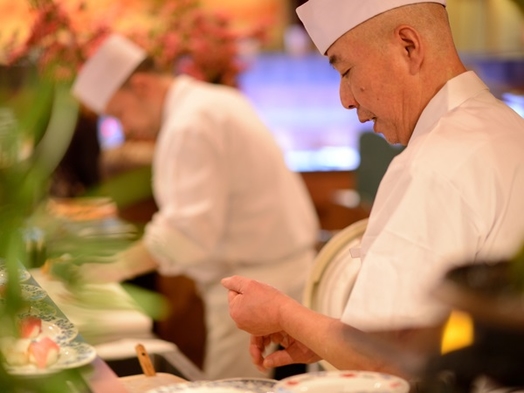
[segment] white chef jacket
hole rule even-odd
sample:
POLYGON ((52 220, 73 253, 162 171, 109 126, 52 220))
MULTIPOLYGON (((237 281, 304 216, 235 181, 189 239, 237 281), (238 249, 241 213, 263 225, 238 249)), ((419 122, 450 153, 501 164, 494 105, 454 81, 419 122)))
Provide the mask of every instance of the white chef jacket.
POLYGON ((362 267, 342 317, 343 322, 364 330, 381 330, 430 325, 440 322, 447 316, 449 309, 432 296, 431 291, 450 268, 470 262, 501 259, 514 255, 524 240, 524 119, 490 93, 484 83, 472 72, 467 72, 449 81, 428 104, 421 115, 406 149, 392 161, 381 183, 371 212, 368 226, 362 241, 362 267))
POLYGON ((159 209, 145 229, 144 242, 159 263, 159 272, 166 275, 185 274, 193 278, 199 286, 205 303, 208 335, 204 370, 211 379, 261 375, 251 363, 248 352, 249 335, 236 328, 228 313, 227 292, 218 282, 222 277, 238 274, 267 281, 284 292, 299 298, 313 260, 318 228, 318 220, 310 197, 300 176, 287 168, 282 153, 273 136, 259 118, 247 99, 234 88, 203 83, 186 76, 178 76, 166 96, 162 127, 158 136, 152 166, 154 196, 159 209), (227 336, 241 337, 242 343, 227 346, 227 336))

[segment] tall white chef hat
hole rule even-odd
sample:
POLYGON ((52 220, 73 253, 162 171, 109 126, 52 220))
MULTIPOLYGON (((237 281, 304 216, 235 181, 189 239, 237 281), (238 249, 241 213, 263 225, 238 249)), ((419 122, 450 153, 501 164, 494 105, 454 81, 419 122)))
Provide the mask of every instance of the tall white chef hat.
POLYGON ((74 82, 72 89, 72 94, 86 106, 98 114, 102 113, 105 109, 108 102, 114 94, 122 85, 137 67, 147 56, 146 52, 140 47, 121 35, 115 34, 111 34, 101 45, 97 50, 94 55, 87 60, 80 70, 74 82))
POLYGON ((310 0, 296 9, 296 12, 303 23, 306 30, 321 54, 325 55, 329 47, 340 37, 353 28, 371 18, 392 9, 407 5, 430 2, 445 5, 447 0, 310 0))

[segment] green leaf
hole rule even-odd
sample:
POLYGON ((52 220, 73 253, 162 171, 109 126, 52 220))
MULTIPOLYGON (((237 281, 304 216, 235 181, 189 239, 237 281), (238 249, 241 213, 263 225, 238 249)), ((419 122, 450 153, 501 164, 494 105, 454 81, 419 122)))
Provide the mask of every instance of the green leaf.
POLYGON ((146 315, 148 315, 155 320, 162 320, 168 315, 169 309, 169 304, 166 298, 158 293, 147 290, 127 283, 123 283, 122 287, 136 303, 146 315))

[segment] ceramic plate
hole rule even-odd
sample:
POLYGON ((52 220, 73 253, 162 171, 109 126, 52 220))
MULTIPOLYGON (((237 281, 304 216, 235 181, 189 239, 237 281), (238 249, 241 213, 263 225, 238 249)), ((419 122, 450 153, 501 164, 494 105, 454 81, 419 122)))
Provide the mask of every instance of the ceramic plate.
POLYGON ((258 393, 272 393, 275 385, 277 381, 273 379, 261 378, 230 378, 228 379, 223 379, 212 382, 213 386, 234 387, 246 389, 251 392, 258 393))
MULTIPOLYGON (((19 267, 18 270, 18 280, 21 282, 27 281, 31 276, 31 274, 23 267, 19 267)), ((4 284, 6 283, 8 279, 7 268, 5 265, 0 265, 0 285, 4 284)))
MULTIPOLYGON (((47 297, 47 292, 40 287, 35 285, 25 284, 20 284, 21 288, 21 295, 24 300, 31 302, 41 300, 47 297)), ((0 300, 4 301, 3 295, 0 295, 0 300)))
POLYGON ((221 386, 212 381, 195 381, 197 382, 181 383, 177 383, 164 386, 149 390, 145 393, 178 393, 182 392, 193 393, 257 393, 257 391, 250 390, 246 388, 237 387, 231 386, 221 386))
POLYGON ((49 317, 43 317, 42 320, 42 331, 39 337, 48 337, 58 344, 61 345, 71 341, 77 336, 78 332, 77 328, 68 320, 63 318, 49 317))
POLYGON ((408 393, 410 388, 408 382, 402 379, 392 375, 374 372, 354 371, 326 371, 301 374, 283 379, 275 385, 275 393, 296 393, 300 392, 317 393, 390 393, 408 393))
POLYGON ((51 366, 44 369, 40 369, 33 365, 29 365, 17 367, 6 367, 9 373, 13 375, 41 375, 53 373, 67 369, 77 368, 88 364, 94 360, 96 356, 96 349, 87 343, 79 342, 71 342, 60 346, 59 356, 57 362, 51 366))
POLYGON ((18 314, 20 318, 31 316, 38 317, 42 319, 55 317, 56 313, 56 307, 44 301, 37 301, 33 302, 30 302, 24 310, 18 314))

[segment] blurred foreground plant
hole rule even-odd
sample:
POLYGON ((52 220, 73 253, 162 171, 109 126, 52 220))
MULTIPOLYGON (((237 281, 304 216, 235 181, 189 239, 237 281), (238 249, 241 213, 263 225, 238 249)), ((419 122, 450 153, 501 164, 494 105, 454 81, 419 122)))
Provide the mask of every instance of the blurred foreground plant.
MULTIPOLYGON (((94 237, 85 236, 79 231, 64 231, 60 220, 49 215, 41 215, 48 201, 50 179, 68 146, 78 117, 78 106, 71 96, 69 84, 50 78, 49 74, 37 72, 31 62, 27 64, 0 68, 0 258, 7 274, 7 280, 0 281, 0 342, 7 336, 18 337, 18 315, 28 304, 23 298, 19 274, 21 265, 27 268, 38 267, 31 249, 35 243, 34 230, 38 228, 41 237, 36 239, 36 243, 43 242, 45 253, 44 258, 65 258, 73 265, 109 256, 122 250, 130 244, 130 238, 94 237), (14 76, 22 70, 21 76, 15 84, 14 76)), ((65 381, 78 381, 79 376, 75 369, 45 376, 45 384, 37 378, 22 378, 9 374, 0 350, 0 392, 38 392, 47 393, 63 391, 65 381)), ((130 305, 113 304, 107 294, 86 286, 81 280, 69 280, 64 277, 73 299, 79 303, 94 304, 99 308, 130 308, 130 305)), ((164 299, 155 293, 130 287, 125 289, 135 301, 135 307, 154 318, 159 318, 163 311, 164 299)))
MULTIPOLYGON (((8 83, 0 83, 0 109, 3 114, 0 123, 0 256, 7 272, 7 280, 1 284, 0 321, 0 340, 6 335, 17 337, 17 314, 26 306, 22 296, 19 275, 20 264, 28 266, 28 258, 25 232, 28 220, 37 206, 45 199, 48 179, 70 139, 68 131, 72 129, 76 120, 77 106, 71 99, 68 87, 45 79, 36 78, 32 68, 28 65, 26 77, 20 79, 15 86, 8 83)), ((6 372, 3 360, 3 354, 0 353, 0 386, 6 391, 15 392, 27 389, 27 385, 6 372)), ((10 81, 13 72, 19 72, 17 68, 2 67, 0 81, 10 81)), ((49 385, 38 390, 42 392, 51 392, 57 386, 52 376, 49 380, 49 385)))

